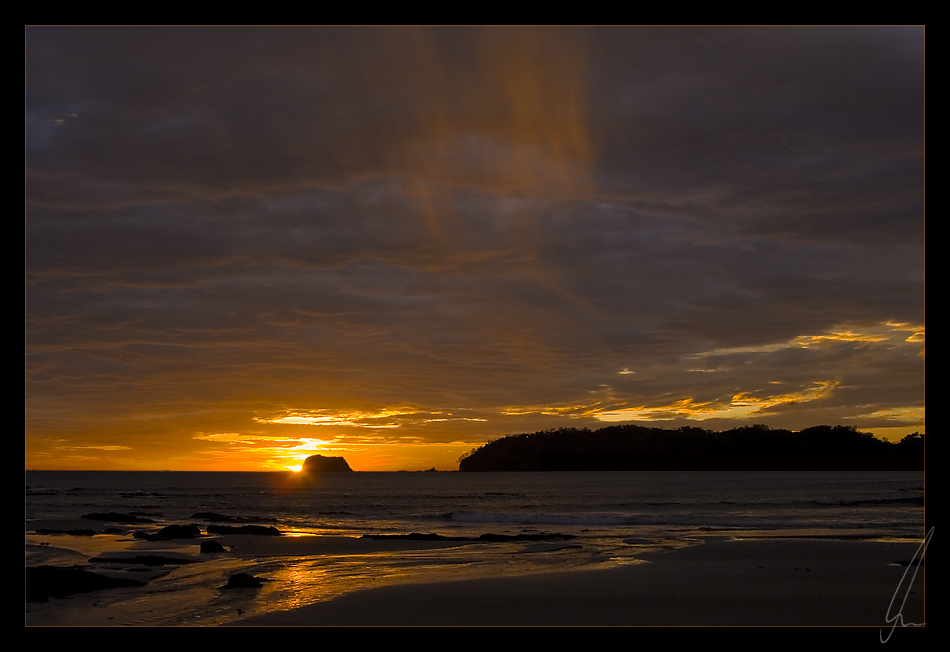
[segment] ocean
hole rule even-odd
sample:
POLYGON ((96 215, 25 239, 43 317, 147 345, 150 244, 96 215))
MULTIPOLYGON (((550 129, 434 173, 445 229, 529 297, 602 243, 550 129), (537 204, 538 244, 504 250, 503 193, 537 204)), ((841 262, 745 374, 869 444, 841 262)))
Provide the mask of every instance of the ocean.
MULTIPOLYGON (((330 473, 309 479, 292 473, 26 471, 25 475, 26 565, 84 565, 104 553, 141 548, 144 542, 134 537, 135 530, 156 530, 164 525, 198 523, 203 532, 209 523, 194 514, 212 512, 244 522, 273 526, 300 545, 281 553, 198 555, 198 540, 153 544, 149 547, 188 555, 199 563, 137 572, 150 578, 145 586, 26 604, 26 625, 221 625, 245 616, 303 606, 356 590, 400 582, 419 582, 642 563, 641 553, 692 545, 706 537, 803 536, 921 540, 925 529, 924 472, 588 472, 466 473, 450 472, 330 473), (437 549, 406 549, 367 553, 357 548, 318 553, 305 547, 319 537, 357 537, 413 533, 475 538, 485 535, 570 535, 541 543, 521 540, 465 542, 437 549), (87 527, 117 529, 93 535, 37 534, 36 528, 73 521, 94 511, 133 514, 152 520, 147 526, 85 521, 87 527), (268 580, 259 590, 223 590, 229 576, 243 571, 268 580)), ((94 567, 115 573, 133 571, 95 562, 94 567)))

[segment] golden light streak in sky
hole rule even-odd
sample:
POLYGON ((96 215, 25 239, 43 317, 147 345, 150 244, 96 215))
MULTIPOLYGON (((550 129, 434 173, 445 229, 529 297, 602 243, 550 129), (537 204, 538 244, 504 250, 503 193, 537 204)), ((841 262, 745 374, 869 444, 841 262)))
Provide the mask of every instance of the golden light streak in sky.
POLYGON ((600 421, 615 422, 667 420, 682 418, 700 421, 716 418, 747 418, 767 414, 770 409, 789 403, 804 403, 828 397, 838 384, 833 381, 818 381, 798 392, 760 397, 755 396, 753 392, 741 392, 733 395, 730 400, 697 402, 692 398, 684 398, 669 404, 658 406, 650 406, 642 405, 602 411, 592 410, 587 413, 600 421))

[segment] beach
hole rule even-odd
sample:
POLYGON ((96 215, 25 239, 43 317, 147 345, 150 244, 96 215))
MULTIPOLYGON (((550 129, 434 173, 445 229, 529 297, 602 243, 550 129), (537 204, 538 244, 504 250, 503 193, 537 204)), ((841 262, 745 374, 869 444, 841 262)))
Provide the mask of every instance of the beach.
MULTIPOLYGON (((714 538, 703 544, 671 551, 644 554, 644 563, 600 570, 575 570, 508 577, 394 585, 347 594, 336 599, 293 610, 242 619, 235 624, 249 626, 854 626, 881 627, 907 567, 894 563, 911 558, 920 546, 916 543, 814 539, 766 539, 726 540, 714 538)), ((902 611, 905 623, 924 623, 925 566, 921 566, 902 611)))
POLYGON ((155 592, 146 595, 134 589, 113 589, 59 599, 27 610, 26 625, 76 625, 93 626, 175 624, 259 626, 827 626, 886 627, 888 614, 903 613, 903 623, 925 623, 926 564, 921 566, 912 584, 902 583, 909 562, 920 549, 920 542, 854 539, 707 536, 684 547, 644 547, 633 560, 621 565, 604 564, 569 567, 553 560, 560 555, 582 552, 561 544, 524 544, 508 548, 504 554, 550 556, 553 572, 517 572, 486 577, 461 572, 455 580, 447 569, 465 566, 473 545, 445 541, 377 540, 348 537, 256 537, 229 535, 216 539, 232 550, 214 561, 207 555, 193 555, 194 543, 136 542, 120 553, 129 556, 150 553, 205 557, 201 572, 219 575, 215 587, 193 588, 192 593, 215 593, 218 617, 208 616, 195 623, 168 621, 175 602, 188 602, 186 571, 174 571, 177 590, 168 595, 157 579, 149 581, 155 592), (443 572, 393 575, 362 584, 327 586, 320 601, 296 600, 291 594, 304 583, 321 581, 311 573, 294 581, 294 573, 257 573, 266 582, 263 588, 225 590, 225 577, 242 569, 301 568, 306 559, 346 558, 362 563, 377 556, 415 555, 416 566, 443 567, 443 572))
MULTIPOLYGON (((25 560, 27 568, 49 566, 79 569, 136 584, 67 594, 46 590, 47 601, 28 599, 24 609, 26 626, 378 626, 521 625, 525 626, 780 625, 882 626, 899 583, 924 534, 923 478, 917 473, 724 473, 350 474, 328 477, 317 485, 287 486, 285 476, 272 474, 158 473, 97 474, 28 472, 25 560), (257 577, 257 586, 228 587, 233 576, 257 577)), ((924 622, 925 569, 921 568, 903 611, 905 622, 924 622)))

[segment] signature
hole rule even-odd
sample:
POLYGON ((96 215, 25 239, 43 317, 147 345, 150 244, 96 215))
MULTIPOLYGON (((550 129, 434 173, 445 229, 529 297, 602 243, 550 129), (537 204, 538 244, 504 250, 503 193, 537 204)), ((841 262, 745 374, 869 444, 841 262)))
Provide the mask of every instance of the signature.
POLYGON ((931 527, 909 563, 893 596, 886 615, 886 621, 893 624, 885 639, 882 628, 880 635, 882 643, 886 643, 890 638, 896 626, 925 626, 927 623, 905 623, 901 612, 906 602, 920 566, 923 562, 926 551, 933 534, 933 527, 931 527), (904 596, 897 611, 892 615, 895 602, 912 567, 914 572, 906 586, 904 596))

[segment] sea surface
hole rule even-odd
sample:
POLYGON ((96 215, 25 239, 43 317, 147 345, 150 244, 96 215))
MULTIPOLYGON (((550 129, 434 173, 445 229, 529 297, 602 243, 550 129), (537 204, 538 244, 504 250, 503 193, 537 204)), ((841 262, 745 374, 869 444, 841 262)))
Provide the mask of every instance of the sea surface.
MULTIPOLYGON (((211 512, 278 528, 287 537, 360 537, 367 534, 433 533, 474 538, 484 534, 565 534, 574 537, 546 547, 522 541, 470 543, 443 549, 364 554, 265 556, 250 558, 227 555, 161 571, 142 588, 114 590, 26 605, 26 625, 219 625, 250 615, 302 606, 356 590, 393 583, 441 580, 642 563, 641 553, 698 544, 706 537, 795 536, 920 540, 925 528, 924 472, 586 472, 464 473, 453 472, 329 473, 308 479, 293 473, 109 472, 26 471, 25 476, 26 564, 84 564, 93 556, 132 545, 135 525, 118 525, 120 532, 87 536, 34 534, 36 522, 76 518, 92 512, 132 513, 152 519, 151 530, 173 523, 208 523, 192 516, 199 512, 211 512), (229 574, 243 571, 269 580, 262 589, 249 592, 221 590, 229 574)), ((172 547, 179 552, 197 554, 198 542, 178 541, 172 547)))

